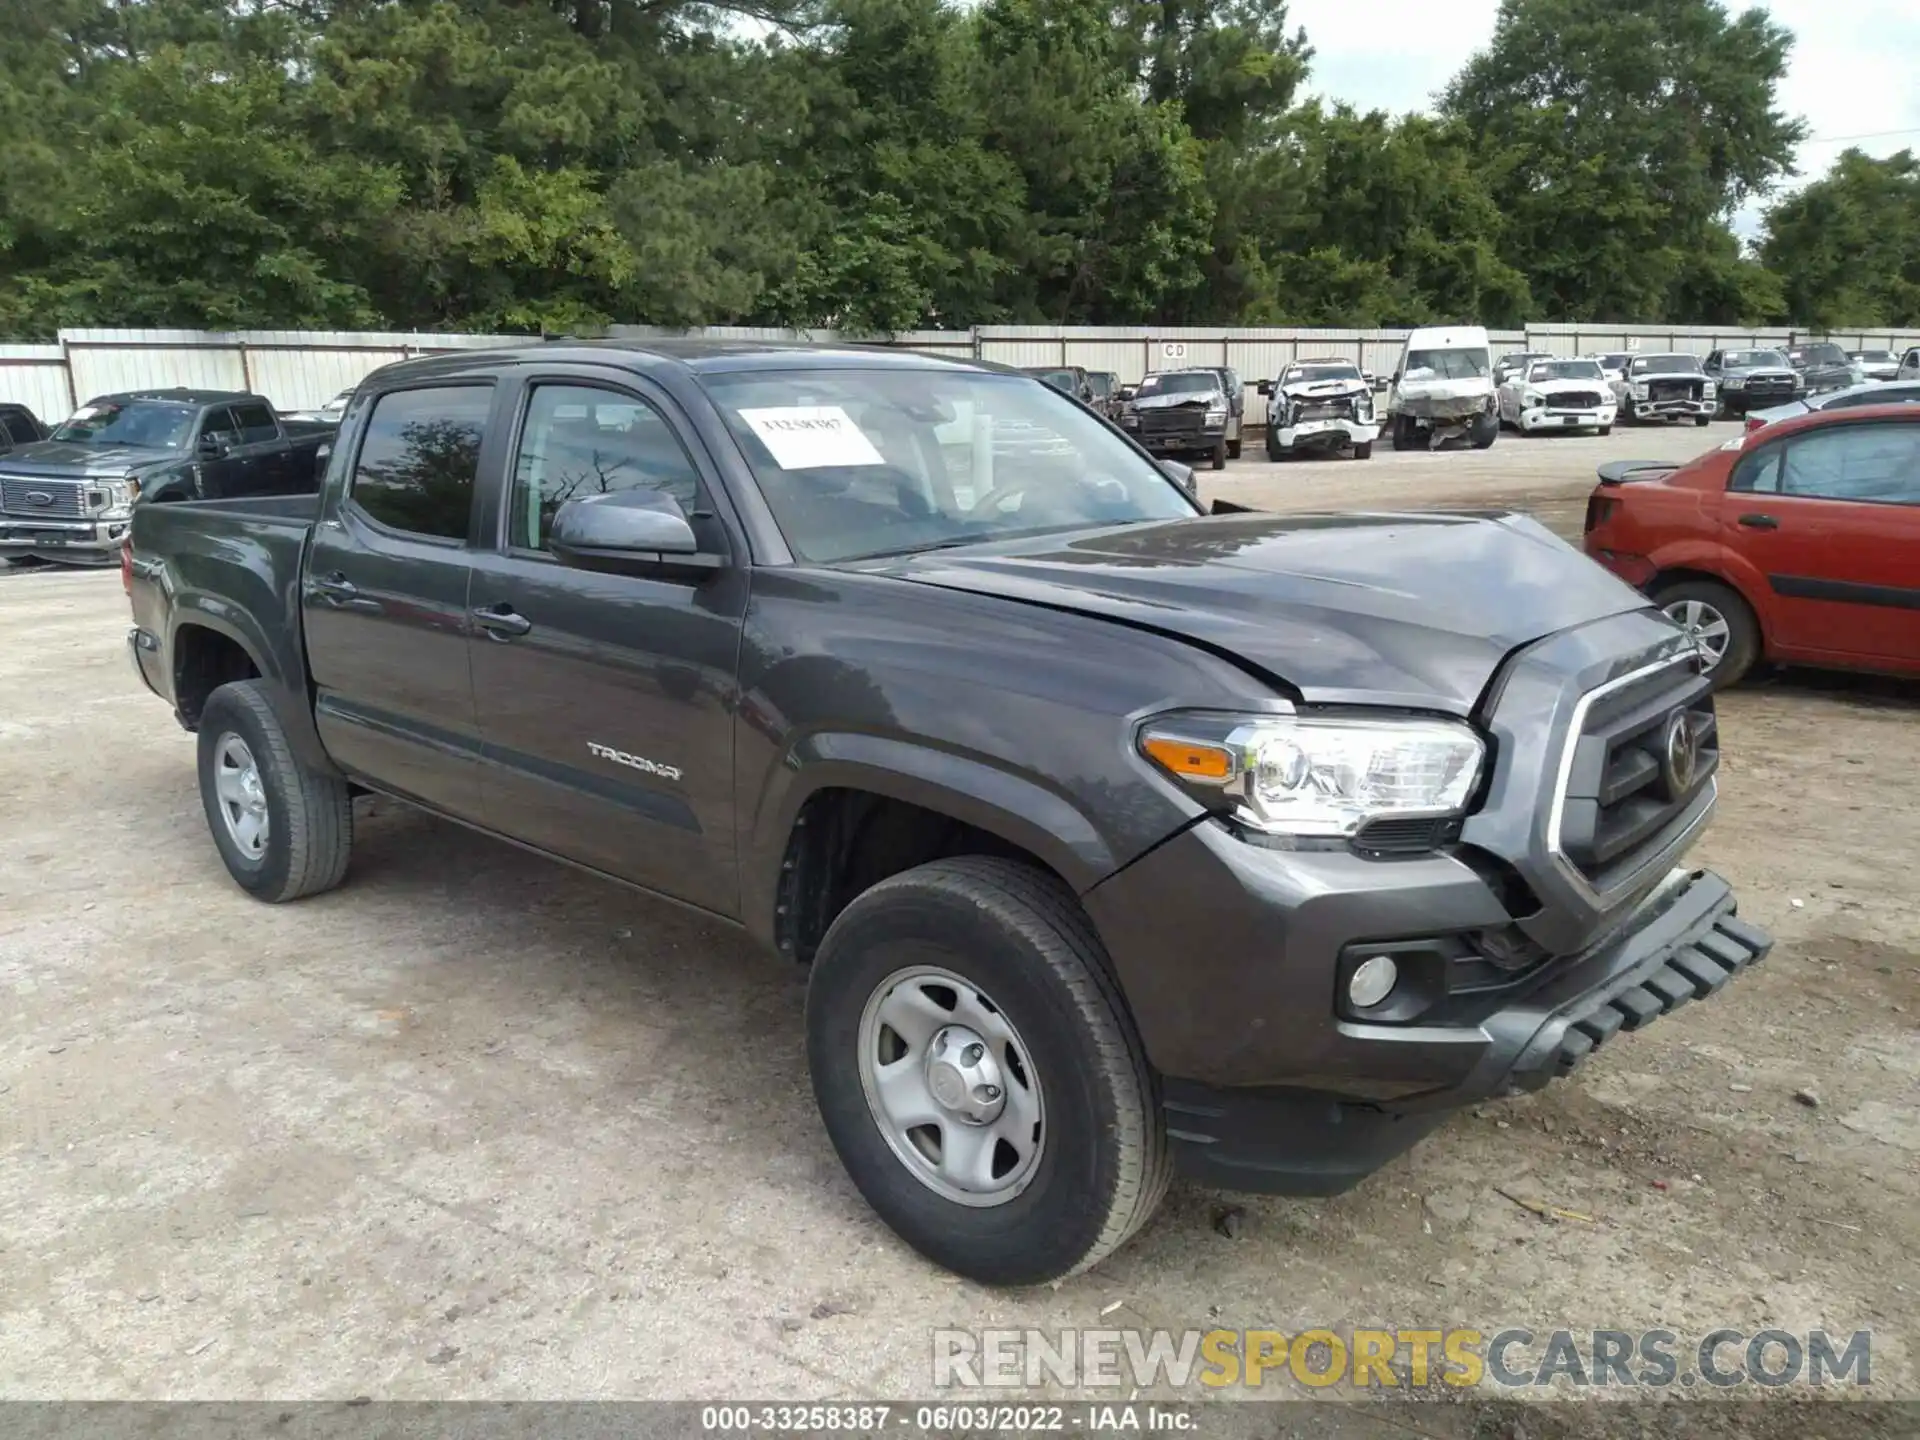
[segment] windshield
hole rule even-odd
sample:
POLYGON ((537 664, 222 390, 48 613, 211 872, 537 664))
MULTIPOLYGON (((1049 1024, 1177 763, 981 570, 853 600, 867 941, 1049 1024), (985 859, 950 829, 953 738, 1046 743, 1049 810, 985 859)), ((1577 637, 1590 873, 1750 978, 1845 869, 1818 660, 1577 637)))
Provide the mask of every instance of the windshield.
POLYGON ((1411 351, 1407 357, 1405 379, 1467 379, 1485 376, 1489 373, 1489 354, 1485 349, 1464 348, 1456 349, 1411 351))
POLYGON ((1622 371, 1625 366, 1629 357, 1624 353, 1611 353, 1597 357, 1597 362, 1605 370, 1622 371))
POLYGON ((1201 393, 1214 391, 1221 388, 1220 378, 1210 372, 1180 372, 1147 375, 1138 388, 1137 394, 1142 397, 1154 394, 1201 393))
POLYGON ((1689 354, 1669 354, 1637 357, 1633 360, 1631 374, 1636 374, 1702 373, 1699 357, 1689 354))
POLYGON ((1307 383, 1330 381, 1363 381, 1357 366, 1342 362, 1304 364, 1293 367, 1284 375, 1283 384, 1307 383))
POLYGON ((1801 366, 1816 364, 1844 364, 1848 362, 1845 353, 1837 346, 1830 344, 1821 344, 1798 348, 1788 352, 1794 364, 1801 366))
POLYGON ((1093 394, 1098 398, 1106 398, 1111 396, 1116 386, 1117 377, 1111 372, 1096 372, 1088 372, 1088 381, 1093 394))
POLYGON ((1893 352, 1884 350, 1851 351, 1851 358, 1869 364, 1897 364, 1897 359, 1893 352))
POLYGON ((1786 357, 1780 352, 1769 350, 1727 351, 1723 362, 1726 367, 1779 367, 1787 365, 1786 357))
POLYGON ((1049 385, 1066 393, 1074 393, 1077 389, 1077 380, 1075 374, 1069 369, 1056 369, 1029 368, 1022 372, 1040 380, 1049 385))
POLYGON ((1573 359, 1548 362, 1534 365, 1528 376, 1530 382, 1557 380, 1601 380, 1603 376, 1599 365, 1594 361, 1573 359))
POLYGON ((55 440, 87 444, 122 445, 145 448, 181 449, 188 444, 198 412, 197 406, 173 402, 145 401, 119 402, 95 401, 81 408, 52 433, 55 440))
POLYGON ((731 428, 791 549, 804 560, 824 563, 1012 538, 1052 531, 1191 517, 1196 507, 1162 471, 1099 420, 1045 386, 999 373, 902 369, 756 371, 707 376, 703 382, 731 428))

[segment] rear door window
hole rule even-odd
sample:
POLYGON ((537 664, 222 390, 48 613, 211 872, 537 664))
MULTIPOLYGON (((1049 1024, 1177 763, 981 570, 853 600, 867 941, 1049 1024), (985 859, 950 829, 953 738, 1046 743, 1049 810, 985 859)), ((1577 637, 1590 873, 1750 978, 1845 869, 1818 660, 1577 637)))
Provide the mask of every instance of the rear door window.
POLYGON ((272 411, 263 402, 249 402, 233 406, 233 414, 240 431, 240 443, 249 445, 274 441, 279 437, 279 433, 272 411))
POLYGON ((1798 436, 1786 444, 1780 472, 1780 490, 1787 495, 1877 503, 1920 504, 1920 426, 1909 424, 1868 424, 1847 424, 1798 436))
POLYGON ((349 486, 349 502, 375 523, 392 530, 435 539, 464 540, 468 534, 476 481, 478 460, 492 399, 491 386, 467 385, 400 390, 378 396, 368 420, 349 486))

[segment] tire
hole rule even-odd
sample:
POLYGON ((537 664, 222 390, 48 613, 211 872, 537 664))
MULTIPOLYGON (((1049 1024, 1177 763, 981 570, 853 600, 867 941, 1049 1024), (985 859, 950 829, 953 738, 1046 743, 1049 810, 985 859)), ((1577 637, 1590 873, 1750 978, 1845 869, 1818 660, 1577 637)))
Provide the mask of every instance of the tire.
POLYGON ((1735 684, 1748 673, 1764 651, 1760 629, 1751 608, 1735 590, 1719 582, 1704 580, 1686 580, 1656 589, 1654 602, 1678 623, 1689 628, 1701 627, 1703 643, 1717 656, 1707 673, 1716 690, 1735 684), (1714 616, 1725 626, 1725 644, 1715 652, 1708 636, 1714 616))
POLYGON ((1483 450, 1491 448, 1496 442, 1500 433, 1500 428, 1495 417, 1488 412, 1475 418, 1470 429, 1470 440, 1474 449, 1483 450))
POLYGON ((1273 462, 1279 462, 1288 454, 1280 445, 1277 438, 1277 431, 1271 426, 1266 430, 1265 441, 1265 447, 1268 458, 1273 462))
POLYGON ((1216 443, 1211 452, 1211 468, 1216 471, 1223 470, 1227 462, 1228 454, 1228 443, 1223 439, 1216 443))
POLYGON ((253 680, 222 685, 205 702, 198 728, 198 769, 203 808, 217 848, 235 882, 257 900, 280 904, 337 887, 345 875, 351 847, 352 819, 349 789, 346 781, 310 770, 296 758, 262 681, 253 680), (257 849, 249 849, 245 838, 254 834, 247 820, 264 818, 257 849))
POLYGON ((1370 441, 1355 444, 1352 448, 1352 452, 1354 460, 1370 460, 1374 443, 1370 441))
MULTIPOLYGON (((855 1185, 884 1222, 920 1253, 957 1274, 989 1285, 1034 1286, 1085 1271, 1123 1244, 1154 1214, 1173 1167, 1152 1073, 1099 941, 1072 893, 1050 876, 1013 861, 984 856, 936 861, 888 878, 859 896, 837 917, 813 960, 806 1005, 808 1059, 815 1097, 831 1141, 855 1185), (951 1023, 941 1012, 982 1020, 989 1034, 958 1037, 960 1058, 979 1057, 973 1043, 986 1038, 1006 1098, 1027 1093, 1038 1140, 1029 1156, 1018 1156, 1004 1139, 986 1139, 986 1166, 972 1177, 998 1199, 965 1201, 943 1194, 933 1170, 953 1136, 979 1133, 955 1120, 929 1084, 918 1086, 908 1110, 936 1118, 904 1130, 884 1119, 875 1072, 890 1045, 910 1062, 915 1044, 931 1055, 951 1023), (907 1005, 902 1018, 930 1028, 909 1045, 878 1016, 921 986, 918 1006, 907 1005)), ((960 1100, 972 1105, 985 1089, 976 1071, 960 1100)))
POLYGON ((1696 427, 1704 428, 1711 424, 1712 417, 1707 415, 1698 415, 1693 418, 1696 427))
POLYGON ((1229 458, 1236 460, 1241 459, 1243 448, 1243 438, 1236 438, 1227 443, 1227 454, 1229 458))
POLYGON ((1597 427, 1597 434, 1601 437, 1606 437, 1611 435, 1613 427, 1610 424, 1597 427))
POLYGON ((1618 416, 1619 422, 1625 425, 1633 425, 1640 422, 1632 401, 1630 399, 1624 402, 1618 416))
POLYGON ((1409 416, 1394 416, 1392 434, 1392 446, 1397 451, 1405 451, 1430 448, 1428 444, 1421 444, 1419 432, 1409 416))

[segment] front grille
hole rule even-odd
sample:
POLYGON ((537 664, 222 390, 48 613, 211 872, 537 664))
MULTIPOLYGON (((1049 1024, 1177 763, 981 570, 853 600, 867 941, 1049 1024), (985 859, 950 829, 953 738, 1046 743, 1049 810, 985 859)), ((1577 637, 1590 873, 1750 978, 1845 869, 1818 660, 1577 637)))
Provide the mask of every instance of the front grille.
POLYGON ((1745 391, 1750 396, 1791 396, 1796 388, 1794 380, 1788 377, 1752 377, 1746 382, 1745 391))
POLYGON ((1602 397, 1596 392, 1571 392, 1552 396, 1549 402, 1551 408, 1558 410, 1587 410, 1598 408, 1602 403, 1602 397))
POLYGON ((0 476, 0 510, 17 517, 68 520, 86 515, 84 487, 76 482, 13 476, 0 476))
POLYGON ((1293 406, 1295 423, 1318 420, 1350 417, 1355 412, 1355 403, 1350 397, 1319 401, 1296 401, 1293 406))
POLYGON ((1139 411, 1140 435, 1157 439, 1186 436, 1198 436, 1204 428, 1204 405, 1180 406, 1139 411))
POLYGON ((1692 662, 1665 667, 1598 695, 1585 712, 1568 769, 1556 848, 1594 889, 1605 892, 1632 878, 1698 815, 1718 765, 1717 729, 1710 684, 1692 662))
POLYGON ((1649 381, 1649 399, 1653 402, 1694 399, 1700 398, 1702 381, 1698 380, 1669 379, 1649 381))

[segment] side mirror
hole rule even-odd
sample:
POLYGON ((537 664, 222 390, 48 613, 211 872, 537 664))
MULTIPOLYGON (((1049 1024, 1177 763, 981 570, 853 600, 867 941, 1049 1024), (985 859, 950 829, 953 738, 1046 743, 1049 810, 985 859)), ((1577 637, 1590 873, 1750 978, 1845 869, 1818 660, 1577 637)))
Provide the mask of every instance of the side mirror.
POLYGON ((1116 393, 1116 398, 1121 401, 1129 401, 1136 397, 1138 387, 1133 385, 1121 385, 1116 393))
POLYGON ((225 459, 233 447, 229 439, 219 434, 208 434, 201 437, 198 444, 198 452, 201 457, 211 459, 225 459))
POLYGON ((1197 497, 1197 484, 1193 468, 1181 462, 1170 459, 1161 459, 1156 462, 1162 471, 1188 494, 1197 497))
POLYGON ((1262 380, 1257 383, 1257 393, 1264 398, 1270 398, 1274 392, 1274 383, 1270 380, 1262 380))
POLYGON ((636 489, 572 500, 559 507, 549 539, 549 549, 559 561, 575 568, 625 574, 709 574, 721 568, 721 556, 701 553, 691 525, 676 499, 663 491, 636 489))

